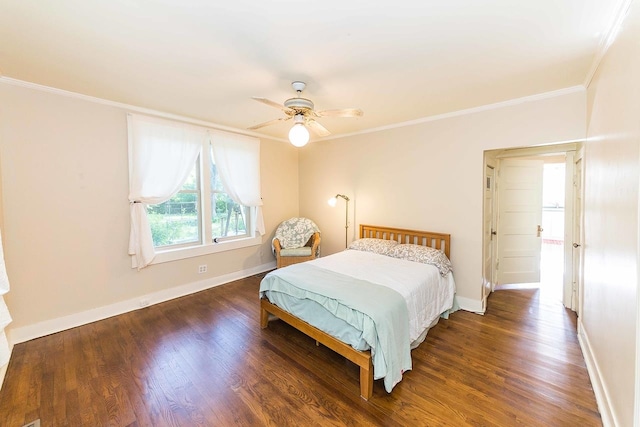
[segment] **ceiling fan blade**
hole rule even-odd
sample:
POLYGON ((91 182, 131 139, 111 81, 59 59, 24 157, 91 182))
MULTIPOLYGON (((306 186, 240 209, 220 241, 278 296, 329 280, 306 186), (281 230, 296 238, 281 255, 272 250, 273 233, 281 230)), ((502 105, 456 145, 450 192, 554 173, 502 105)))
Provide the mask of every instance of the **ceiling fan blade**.
POLYGON ((259 97, 252 97, 252 99, 270 106, 276 108, 277 108, 283 111, 288 112, 290 109, 278 103, 265 98, 259 97))
POLYGON ((306 121, 306 123, 311 130, 317 135, 321 137, 324 137, 330 135, 330 132, 322 125, 318 122, 312 119, 310 119, 306 121))
POLYGON ((325 110, 316 112, 315 115, 318 117, 359 117, 363 116, 363 111, 359 109, 355 108, 346 108, 348 109, 325 110))
POLYGON ((271 125, 278 123, 278 122, 290 120, 293 117, 289 116, 291 117, 285 117, 272 120, 262 123, 255 125, 246 129, 250 130, 254 130, 271 125))

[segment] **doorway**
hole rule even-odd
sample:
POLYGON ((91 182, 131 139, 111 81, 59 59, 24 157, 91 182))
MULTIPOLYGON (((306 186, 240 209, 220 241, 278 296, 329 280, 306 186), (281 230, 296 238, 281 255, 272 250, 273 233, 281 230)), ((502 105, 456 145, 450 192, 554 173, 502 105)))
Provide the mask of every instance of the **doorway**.
MULTIPOLYGON (((579 144, 559 144, 561 145, 489 151, 485 152, 485 182, 489 165, 494 168, 497 191, 493 209, 484 206, 484 226, 494 223, 495 229, 484 230, 483 276, 485 283, 490 280, 492 291, 497 286, 539 288, 543 298, 555 300, 576 312, 576 271, 574 267, 573 236, 576 231, 574 208, 574 157, 579 144), (524 172, 515 175, 501 166, 513 168, 519 164, 530 168, 541 162, 539 196, 532 195, 532 173, 526 174, 527 180, 523 181, 524 172), (521 211, 528 206, 536 203, 539 216, 534 214, 520 215, 523 219, 522 224, 513 213, 514 209, 505 213, 500 203, 515 203, 516 209, 521 211), (527 189, 527 194, 505 194, 500 185, 512 188, 514 192, 527 189), (493 222, 486 216, 490 212, 498 212, 497 217, 493 222), (496 240, 489 244, 487 240, 497 228, 496 240), (518 234, 522 234, 523 245, 515 244, 518 234), (498 248, 490 264, 492 246, 498 248), (508 254, 507 263, 503 264, 502 254, 508 254), (515 176, 515 184, 507 182, 515 176), (531 251, 537 247, 537 255, 531 251), (512 271, 500 271, 501 267, 512 271), (518 260, 519 252, 524 258, 518 260), (519 265, 523 271, 516 271, 519 265)), ((485 192, 484 203, 490 201, 485 192)), ((486 308, 486 297, 483 302, 486 308)))

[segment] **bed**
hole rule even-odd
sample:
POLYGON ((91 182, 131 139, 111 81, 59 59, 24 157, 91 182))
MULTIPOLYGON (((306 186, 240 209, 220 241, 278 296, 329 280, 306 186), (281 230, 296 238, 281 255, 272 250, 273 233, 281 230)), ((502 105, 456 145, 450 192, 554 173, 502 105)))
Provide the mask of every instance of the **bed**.
POLYGON ((260 323, 262 328, 266 328, 271 317, 277 317, 356 364, 360 369, 360 394, 366 401, 372 396, 374 379, 384 378, 385 389, 389 392, 402 378, 402 374, 411 368, 411 349, 416 347, 424 340, 429 329, 455 309, 455 285, 449 260, 450 252, 450 234, 366 225, 360 225, 360 238, 351 244, 349 249, 329 256, 275 270, 266 275, 260 286, 260 323))

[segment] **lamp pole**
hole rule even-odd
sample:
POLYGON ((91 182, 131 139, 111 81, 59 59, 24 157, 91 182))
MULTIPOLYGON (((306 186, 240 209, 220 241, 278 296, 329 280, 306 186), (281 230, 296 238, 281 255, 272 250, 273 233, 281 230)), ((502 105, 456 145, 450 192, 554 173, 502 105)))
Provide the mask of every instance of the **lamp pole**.
POLYGON ((346 206, 345 213, 345 250, 348 246, 348 215, 349 197, 348 199, 345 195, 346 206))
POLYGON ((349 247, 348 246, 348 226, 349 228, 348 221, 348 207, 350 199, 346 195, 338 194, 334 197, 338 198, 339 197, 344 199, 346 203, 345 218, 345 248, 349 247))

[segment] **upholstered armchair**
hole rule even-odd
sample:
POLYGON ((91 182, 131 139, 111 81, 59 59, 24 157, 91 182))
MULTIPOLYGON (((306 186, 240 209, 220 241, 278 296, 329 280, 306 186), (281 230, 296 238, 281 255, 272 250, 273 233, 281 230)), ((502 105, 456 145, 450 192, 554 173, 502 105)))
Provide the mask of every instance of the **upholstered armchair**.
POLYGON ((282 222, 276 230, 275 236, 272 242, 273 248, 277 263, 277 268, 315 259, 319 256, 321 238, 319 229, 315 223, 309 219, 305 218, 292 218, 282 222))

